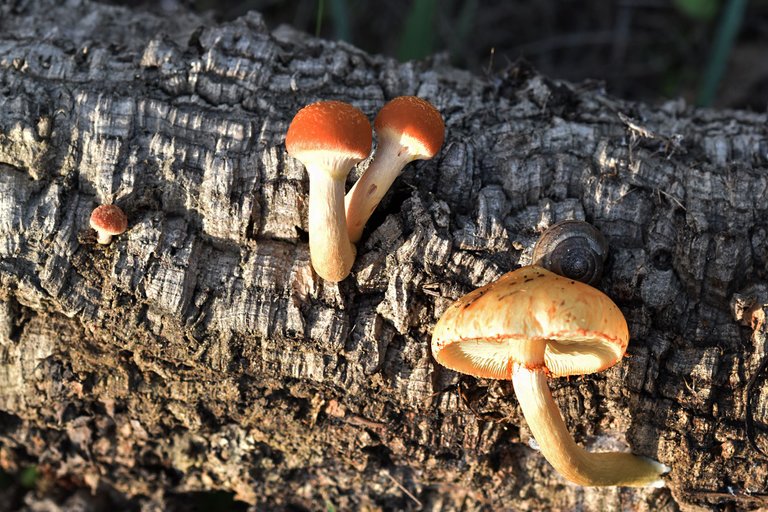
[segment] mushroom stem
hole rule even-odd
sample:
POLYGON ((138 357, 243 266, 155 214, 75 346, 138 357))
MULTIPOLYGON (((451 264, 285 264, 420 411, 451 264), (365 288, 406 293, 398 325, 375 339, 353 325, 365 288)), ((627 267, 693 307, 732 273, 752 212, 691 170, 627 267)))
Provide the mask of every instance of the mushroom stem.
POLYGON ((97 242, 100 244, 105 245, 110 244, 113 237, 112 235, 107 232, 100 230, 96 230, 97 234, 97 242))
POLYGON ((354 243, 360 240, 365 225, 375 209, 405 166, 415 158, 399 141, 382 137, 369 166, 347 194, 345 199, 347 226, 350 240, 354 243))
POLYGON ((670 469, 664 465, 648 458, 627 453, 615 452, 590 453, 578 446, 569 433, 549 389, 546 375, 542 369, 530 369, 516 364, 512 376, 514 389, 527 423, 544 456, 561 475, 571 481, 584 486, 621 486, 640 487, 645 486, 664 487, 661 475, 670 469))
POLYGON ((310 181, 308 223, 310 255, 313 268, 320 277, 331 282, 339 282, 348 275, 355 260, 356 250, 348 238, 344 209, 344 179, 330 176, 322 167, 309 164, 307 168, 310 181))

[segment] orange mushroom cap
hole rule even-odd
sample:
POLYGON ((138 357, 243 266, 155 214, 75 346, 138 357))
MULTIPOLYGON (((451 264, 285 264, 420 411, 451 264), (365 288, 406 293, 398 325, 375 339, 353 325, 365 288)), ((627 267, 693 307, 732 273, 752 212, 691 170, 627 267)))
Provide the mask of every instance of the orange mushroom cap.
POLYGON ((403 96, 395 98, 382 107, 375 119, 374 127, 379 137, 386 137, 399 138, 402 145, 407 147, 415 159, 428 159, 433 157, 439 150, 443 143, 445 134, 445 127, 442 117, 439 112, 430 102, 414 96, 403 96))
POLYGON ((99 231, 111 236, 121 234, 126 231, 128 223, 127 217, 120 207, 112 204, 101 205, 94 209, 90 217, 90 225, 92 229, 99 231))
POLYGON ((354 164, 368 157, 372 147, 372 132, 369 120, 360 110, 347 103, 338 101, 321 101, 306 106, 297 112, 290 125, 286 137, 286 149, 290 155, 306 164, 307 159, 329 163, 323 166, 336 174, 335 168, 342 169, 344 178, 354 164))
POLYGON ((544 369, 554 376, 585 374, 603 370, 618 362, 626 350, 629 339, 628 327, 620 310, 610 298, 591 286, 562 277, 538 266, 527 266, 506 274, 497 281, 474 291, 461 298, 447 309, 434 328, 432 339, 432 353, 440 364, 457 371, 481 377, 500 379, 512 379, 512 367, 517 364, 533 369, 544 369))

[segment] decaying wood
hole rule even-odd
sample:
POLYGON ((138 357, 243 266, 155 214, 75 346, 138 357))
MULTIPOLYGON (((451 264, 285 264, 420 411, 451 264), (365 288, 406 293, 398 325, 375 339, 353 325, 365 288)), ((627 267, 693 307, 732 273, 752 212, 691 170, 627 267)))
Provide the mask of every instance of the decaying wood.
POLYGON ((76 0, 61 8, 54 1, 0 3, 0 466, 9 473, 33 463, 63 506, 98 498, 131 507, 157 510, 194 491, 225 490, 259 510, 291 506, 299 509, 514 510, 701 510, 768 506, 768 377, 755 374, 765 357, 768 303, 768 120, 765 113, 695 110, 676 100, 657 107, 614 100, 594 84, 576 85, 548 79, 520 65, 478 77, 449 67, 440 60, 404 64, 281 28, 269 33, 257 13, 220 26, 186 13, 165 17, 76 0), (613 251, 601 288, 616 300, 630 321, 630 358, 603 374, 552 383, 554 394, 577 441, 591 449, 620 446, 673 466, 667 490, 587 489, 565 483, 533 449, 509 383, 469 379, 436 366, 429 352, 430 328, 453 299, 529 261, 532 246, 542 228, 563 218, 586 218, 604 231, 613 251), (307 174, 283 149, 284 133, 296 109, 319 98, 350 101, 372 118, 387 99, 413 93, 432 101, 445 116, 448 137, 438 159, 410 165, 369 223, 352 276, 336 286, 321 281, 310 270, 306 239, 307 174), (106 247, 97 246, 87 226, 91 208, 106 201, 122 205, 130 220, 129 231, 106 247))

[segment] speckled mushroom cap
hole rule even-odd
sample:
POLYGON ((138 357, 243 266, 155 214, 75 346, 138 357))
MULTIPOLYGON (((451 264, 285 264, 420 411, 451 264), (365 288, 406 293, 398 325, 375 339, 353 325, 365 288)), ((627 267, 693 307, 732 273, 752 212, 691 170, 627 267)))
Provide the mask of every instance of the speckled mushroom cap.
POLYGON ((306 106, 297 112, 288 129, 285 142, 288 153, 306 165, 311 161, 319 163, 320 167, 334 173, 333 178, 344 179, 353 165, 369 156, 372 146, 372 132, 369 120, 361 111, 348 103, 337 101, 321 101, 306 106))
POLYGON ((398 139, 402 145, 407 147, 415 159, 428 159, 433 157, 439 150, 444 140, 445 130, 443 119, 438 110, 430 102, 414 96, 402 96, 393 99, 383 106, 377 115, 374 124, 375 129, 379 137, 385 136, 398 139))
POLYGON ((98 206, 94 209, 90 217, 90 224, 91 228, 109 235, 119 235, 126 231, 128 223, 127 215, 117 206, 112 204, 98 206))
POLYGON ((554 376, 585 374, 603 370, 618 362, 625 352, 629 338, 628 328, 622 313, 609 297, 591 286, 565 278, 537 266, 527 266, 506 274, 497 281, 474 291, 463 297, 448 308, 439 320, 433 331, 432 346, 433 355, 440 364, 456 371, 486 378, 510 379, 514 363, 524 365, 530 369, 543 368, 554 376))

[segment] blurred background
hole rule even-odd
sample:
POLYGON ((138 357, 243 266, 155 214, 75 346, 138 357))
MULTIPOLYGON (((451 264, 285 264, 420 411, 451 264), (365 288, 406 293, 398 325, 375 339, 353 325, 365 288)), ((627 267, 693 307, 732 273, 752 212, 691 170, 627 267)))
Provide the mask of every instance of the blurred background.
POLYGON ((603 81, 611 95, 654 103, 678 96, 698 105, 765 111, 768 107, 768 0, 386 0, 110 0, 103 1, 128 5, 143 4, 147 9, 172 11, 182 6, 212 15, 218 21, 233 19, 252 9, 262 13, 271 29, 285 23, 323 38, 347 41, 368 52, 388 55, 402 60, 419 59, 437 52, 447 54, 454 65, 480 74, 500 71, 522 57, 545 75, 577 82, 592 79, 603 81))

